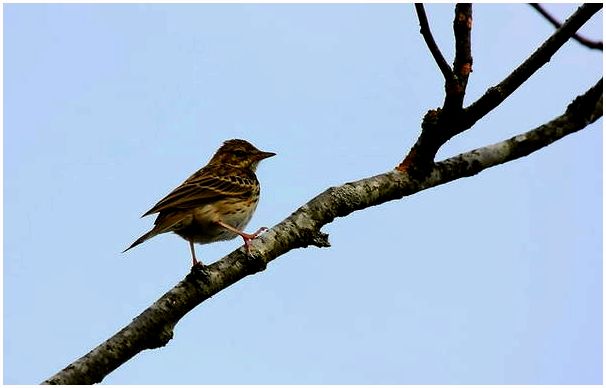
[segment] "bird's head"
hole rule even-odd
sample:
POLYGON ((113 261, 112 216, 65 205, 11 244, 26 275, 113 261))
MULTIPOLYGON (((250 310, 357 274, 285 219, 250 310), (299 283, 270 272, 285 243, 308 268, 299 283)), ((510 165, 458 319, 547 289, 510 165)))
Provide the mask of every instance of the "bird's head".
POLYGON ((225 141, 221 147, 219 148, 210 161, 209 164, 220 164, 229 165, 240 168, 248 168, 255 171, 258 164, 263 159, 276 155, 276 153, 261 151, 245 140, 235 139, 225 141))

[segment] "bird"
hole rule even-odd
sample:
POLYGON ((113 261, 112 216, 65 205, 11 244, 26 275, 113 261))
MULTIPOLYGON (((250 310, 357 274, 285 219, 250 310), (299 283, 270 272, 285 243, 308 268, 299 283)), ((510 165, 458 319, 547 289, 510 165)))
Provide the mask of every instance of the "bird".
POLYGON ((248 253, 252 240, 268 229, 265 226, 250 234, 243 231, 255 212, 259 200, 260 184, 255 174, 259 161, 277 155, 273 152, 261 151, 246 140, 232 139, 224 142, 205 166, 198 170, 146 212, 142 217, 158 213, 153 228, 133 242, 123 253, 157 235, 169 232, 173 232, 188 241, 192 257, 192 267, 204 267, 203 263, 196 258, 194 244, 206 244, 218 241, 229 240, 241 235, 248 253))

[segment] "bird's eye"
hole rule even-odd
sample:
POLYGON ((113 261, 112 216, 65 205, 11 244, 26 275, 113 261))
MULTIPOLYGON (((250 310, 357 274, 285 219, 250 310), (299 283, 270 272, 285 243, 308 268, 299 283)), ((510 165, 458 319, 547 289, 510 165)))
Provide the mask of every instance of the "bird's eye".
POLYGON ((234 156, 235 156, 239 158, 244 158, 246 156, 246 152, 245 152, 241 150, 236 150, 233 152, 234 156))

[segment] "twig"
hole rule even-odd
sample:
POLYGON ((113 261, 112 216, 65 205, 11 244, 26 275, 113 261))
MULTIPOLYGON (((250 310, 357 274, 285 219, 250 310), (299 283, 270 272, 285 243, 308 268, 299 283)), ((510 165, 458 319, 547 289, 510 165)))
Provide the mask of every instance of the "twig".
POLYGON ((415 3, 415 8, 418 18, 420 26, 420 31, 435 61, 443 75, 445 80, 448 82, 452 80, 454 75, 452 70, 448 64, 436 43, 431 32, 423 4, 421 3, 415 3))
MULTIPOLYGON (((595 49, 603 51, 603 41, 595 41, 588 39, 583 36, 579 34, 575 34, 571 37, 581 44, 591 49, 595 49)), ((530 3, 531 8, 532 7, 548 20, 556 29, 561 27, 561 23, 554 17, 543 8, 540 4, 536 3, 530 3)))

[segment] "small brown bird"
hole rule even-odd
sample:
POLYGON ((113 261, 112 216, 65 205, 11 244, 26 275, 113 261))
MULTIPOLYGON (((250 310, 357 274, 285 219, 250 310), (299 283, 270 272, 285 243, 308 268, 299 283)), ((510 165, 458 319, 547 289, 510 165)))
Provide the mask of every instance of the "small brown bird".
POLYGON ((234 139, 225 141, 206 165, 191 176, 148 211, 142 217, 155 213, 159 213, 151 230, 139 238, 124 252, 159 234, 170 232, 174 232, 189 242, 193 266, 204 265, 196 259, 194 243, 205 244, 218 241, 233 239, 239 235, 243 238, 247 251, 252 240, 268 228, 264 227, 249 235, 241 230, 248 224, 258 204, 260 188, 255 172, 259 162, 264 159, 275 155, 275 153, 261 151, 245 140, 234 139))

